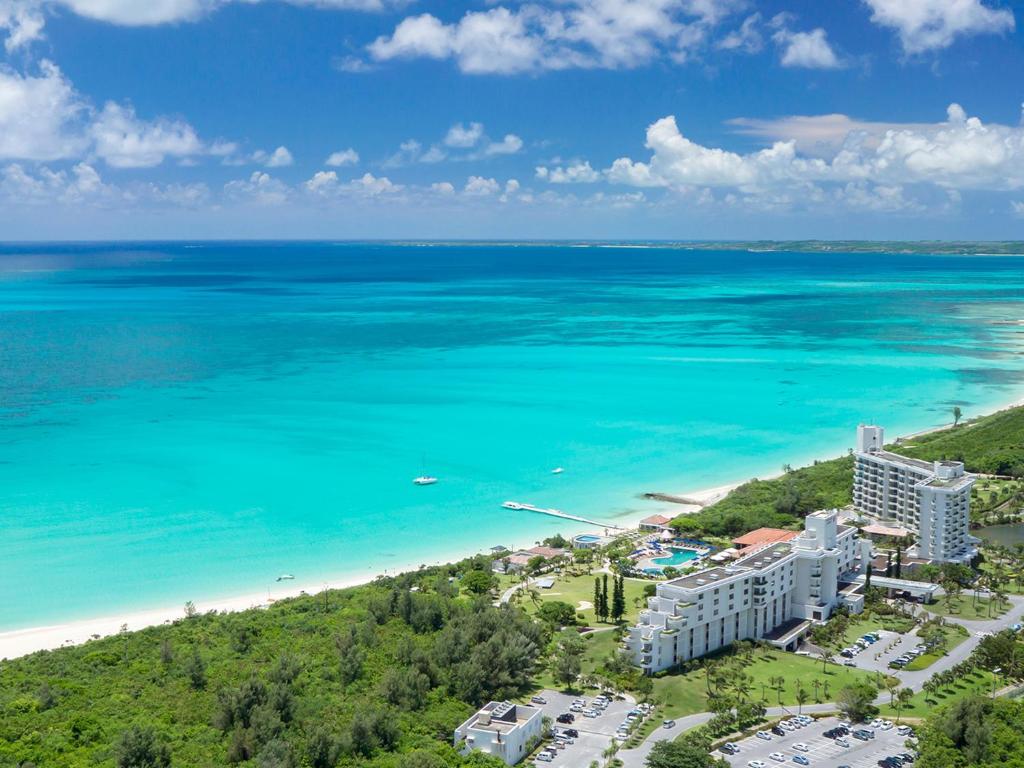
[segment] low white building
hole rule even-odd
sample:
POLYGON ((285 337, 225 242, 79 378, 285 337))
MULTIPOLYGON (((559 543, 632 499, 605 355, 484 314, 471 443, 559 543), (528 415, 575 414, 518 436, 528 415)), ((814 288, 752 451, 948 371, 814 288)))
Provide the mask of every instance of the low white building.
POLYGON ((854 505, 862 512, 884 523, 897 523, 914 534, 916 543, 908 552, 909 556, 927 560, 965 562, 975 557, 977 540, 969 535, 969 514, 971 490, 975 481, 974 477, 965 473, 963 463, 954 461, 929 462, 910 458, 883 450, 884 430, 880 426, 862 425, 857 429, 853 497, 854 505))
POLYGON ((816 512, 805 518, 805 530, 791 541, 771 543, 724 567, 716 567, 658 584, 637 624, 630 628, 625 644, 635 663, 648 673, 665 670, 679 663, 711 653, 741 639, 763 639, 781 648, 792 650, 813 623, 826 621, 837 606, 844 603, 855 613, 863 609, 863 597, 857 587, 849 583, 868 560, 870 544, 859 539, 855 528, 837 524, 837 511, 816 512))
POLYGON ((477 750, 497 757, 509 765, 514 765, 526 757, 532 744, 536 744, 541 739, 543 728, 543 716, 540 708, 508 702, 490 702, 457 728, 454 735, 454 746, 464 754, 477 750))

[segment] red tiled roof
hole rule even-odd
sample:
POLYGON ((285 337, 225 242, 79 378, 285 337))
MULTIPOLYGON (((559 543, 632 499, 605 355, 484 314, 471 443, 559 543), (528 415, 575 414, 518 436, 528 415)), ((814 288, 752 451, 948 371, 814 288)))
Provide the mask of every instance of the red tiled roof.
POLYGON ((734 545, 745 548, 762 546, 774 543, 790 541, 798 536, 798 532, 780 529, 768 528, 760 528, 743 535, 732 540, 734 545))
POLYGON ((672 518, 660 515, 652 515, 640 521, 642 525, 665 525, 670 522, 672 518))

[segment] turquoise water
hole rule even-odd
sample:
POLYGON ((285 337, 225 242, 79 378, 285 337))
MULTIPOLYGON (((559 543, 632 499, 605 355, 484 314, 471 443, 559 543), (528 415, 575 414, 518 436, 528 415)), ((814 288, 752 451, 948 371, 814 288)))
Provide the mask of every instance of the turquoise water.
POLYGON ((669 566, 677 566, 694 560, 698 557, 698 553, 693 550, 682 548, 669 548, 672 554, 664 557, 660 557, 652 559, 652 563, 662 567, 669 566))
POLYGON ((508 498, 609 521, 650 514, 656 507, 637 498, 644 490, 684 492, 766 473, 847 450, 859 421, 875 419, 899 434, 945 422, 954 403, 973 415, 1019 397, 1024 258, 677 251, 672 249, 522 245, 254 244, 0 246, 0 630, 265 590, 281 572, 294 574, 299 585, 430 561, 497 545, 527 547, 548 534, 577 532, 584 526, 499 507, 508 498), (416 488, 410 480, 426 472, 441 478, 437 485, 416 488))

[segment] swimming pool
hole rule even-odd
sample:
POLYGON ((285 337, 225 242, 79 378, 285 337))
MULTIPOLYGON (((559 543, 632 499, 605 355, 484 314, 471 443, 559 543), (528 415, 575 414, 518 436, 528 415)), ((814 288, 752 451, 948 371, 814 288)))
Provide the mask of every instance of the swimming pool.
POLYGON ((691 549, 670 547, 671 554, 663 557, 653 558, 651 562, 656 565, 664 567, 667 566, 678 566, 696 559, 699 555, 697 551, 691 549))
POLYGON ((575 537, 574 541, 578 543, 594 543, 600 541, 601 537, 595 535, 587 534, 583 534, 575 537))

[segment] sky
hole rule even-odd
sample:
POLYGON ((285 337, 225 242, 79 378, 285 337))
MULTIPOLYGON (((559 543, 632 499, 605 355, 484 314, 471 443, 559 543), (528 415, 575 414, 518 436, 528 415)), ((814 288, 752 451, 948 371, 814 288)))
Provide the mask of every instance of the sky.
POLYGON ((0 0, 0 240, 285 238, 884 239, 1024 239, 1024 3, 1008 0, 243 0, 0 0))

